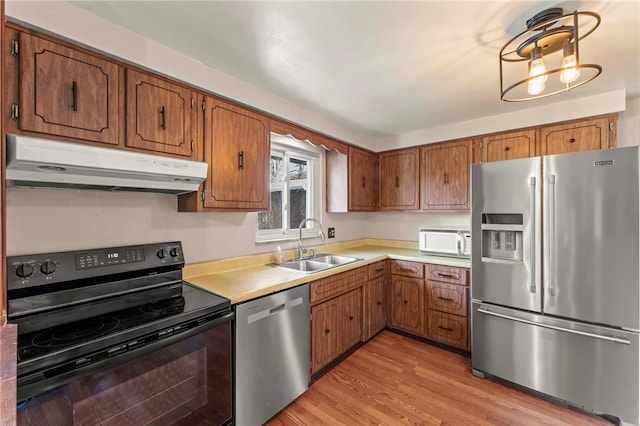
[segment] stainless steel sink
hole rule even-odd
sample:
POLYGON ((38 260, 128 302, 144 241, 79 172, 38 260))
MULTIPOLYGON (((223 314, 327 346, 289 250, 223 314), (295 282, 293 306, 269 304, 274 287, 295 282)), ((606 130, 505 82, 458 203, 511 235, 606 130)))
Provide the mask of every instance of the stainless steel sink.
POLYGON ((335 255, 327 254, 319 254, 311 258, 315 261, 327 263, 333 265, 342 265, 346 264, 351 263, 360 259, 348 256, 335 255))
POLYGON ((353 257, 327 254, 319 254, 309 258, 289 260, 281 264, 274 264, 275 266, 286 269, 300 271, 300 272, 309 273, 317 272, 340 266, 361 260, 361 259, 353 257))

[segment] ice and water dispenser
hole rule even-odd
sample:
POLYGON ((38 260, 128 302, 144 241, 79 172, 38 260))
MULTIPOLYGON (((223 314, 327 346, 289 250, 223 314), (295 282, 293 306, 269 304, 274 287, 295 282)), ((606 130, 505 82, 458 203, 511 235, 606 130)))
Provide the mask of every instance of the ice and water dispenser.
POLYGON ((523 256, 523 214, 503 214, 483 213, 481 226, 482 234, 482 257, 483 261, 493 262, 499 262, 503 261, 512 262, 522 262, 523 256))

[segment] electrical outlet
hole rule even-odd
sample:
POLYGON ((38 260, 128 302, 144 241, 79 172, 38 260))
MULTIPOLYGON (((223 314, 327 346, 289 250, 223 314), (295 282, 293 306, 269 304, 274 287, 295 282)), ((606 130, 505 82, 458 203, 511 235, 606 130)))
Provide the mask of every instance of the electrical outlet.
POLYGON ((327 229, 328 238, 335 238, 335 228, 331 227, 327 229))

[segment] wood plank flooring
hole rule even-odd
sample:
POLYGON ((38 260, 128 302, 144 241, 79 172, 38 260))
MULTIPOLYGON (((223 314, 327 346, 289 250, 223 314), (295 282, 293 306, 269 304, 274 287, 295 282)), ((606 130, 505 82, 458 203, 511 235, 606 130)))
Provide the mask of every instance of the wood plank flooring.
POLYGON ((484 380, 471 375, 470 359, 434 346, 388 331, 383 331, 311 386, 309 390, 268 422, 268 426, 309 425, 571 425, 591 425, 612 426, 602 418, 540 398, 532 394, 492 380, 484 380))

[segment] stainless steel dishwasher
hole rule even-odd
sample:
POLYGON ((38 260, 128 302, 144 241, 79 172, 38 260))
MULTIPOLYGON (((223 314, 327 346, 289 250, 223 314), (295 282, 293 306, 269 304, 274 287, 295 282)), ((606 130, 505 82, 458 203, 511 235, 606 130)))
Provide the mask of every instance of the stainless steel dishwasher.
POLYGON ((309 357, 309 285, 305 284, 291 289, 244 303, 236 305, 236 346, 235 361, 236 381, 235 400, 236 422, 237 426, 248 426, 261 425, 294 400, 308 388, 309 357))

